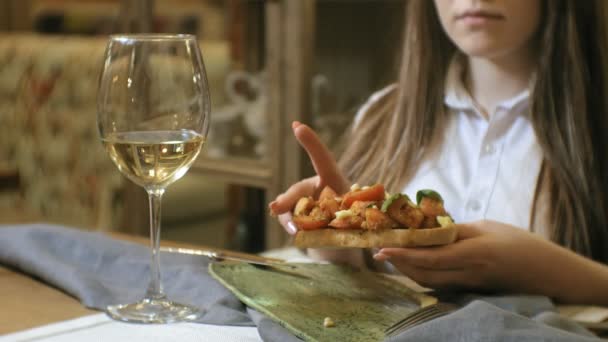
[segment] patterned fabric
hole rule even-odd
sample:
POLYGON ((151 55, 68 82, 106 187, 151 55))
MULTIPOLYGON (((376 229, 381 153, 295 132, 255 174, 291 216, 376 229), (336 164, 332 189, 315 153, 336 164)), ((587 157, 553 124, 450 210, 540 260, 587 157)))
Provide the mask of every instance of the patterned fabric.
POLYGON ((103 229, 114 226, 120 221, 120 191, 124 181, 104 151, 98 136, 96 124, 96 95, 98 78, 106 42, 106 38, 85 38, 24 35, 0 35, 0 169, 16 169, 20 175, 21 190, 18 200, 0 201, 2 211, 18 208, 46 221, 77 225, 82 227, 103 229))

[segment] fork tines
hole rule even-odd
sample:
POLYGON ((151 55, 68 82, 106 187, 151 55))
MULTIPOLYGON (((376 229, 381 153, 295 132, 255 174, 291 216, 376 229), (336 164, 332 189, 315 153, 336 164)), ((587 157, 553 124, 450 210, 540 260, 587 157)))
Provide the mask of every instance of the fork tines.
POLYGON ((455 306, 443 303, 438 303, 420 309, 389 327, 385 331, 385 336, 390 337, 394 336, 412 327, 439 317, 444 315, 454 310, 455 306))

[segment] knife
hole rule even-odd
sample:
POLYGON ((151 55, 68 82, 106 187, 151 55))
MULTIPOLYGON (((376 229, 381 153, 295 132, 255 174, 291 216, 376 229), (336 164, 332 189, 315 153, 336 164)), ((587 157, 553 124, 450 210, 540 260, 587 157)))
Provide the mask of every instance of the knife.
POLYGON ((214 261, 228 260, 233 261, 237 261, 256 265, 272 267, 280 267, 295 268, 295 265, 290 265, 279 259, 268 258, 257 256, 251 256, 251 257, 241 254, 231 254, 223 252, 206 250, 201 250, 184 248, 167 247, 163 246, 159 249, 164 252, 193 255, 204 256, 214 261))

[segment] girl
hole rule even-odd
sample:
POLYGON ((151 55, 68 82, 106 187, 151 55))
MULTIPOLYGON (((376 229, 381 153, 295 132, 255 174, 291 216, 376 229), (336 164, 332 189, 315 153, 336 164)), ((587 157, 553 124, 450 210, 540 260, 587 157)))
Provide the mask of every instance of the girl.
MULTIPOLYGON (((318 175, 295 184, 270 204, 271 211, 278 213, 286 231, 295 232, 287 214, 299 197, 317 194, 326 184, 344 193, 352 181, 362 184, 383 183, 392 192, 414 193, 418 189, 433 188, 443 195, 446 207, 459 225, 459 238, 455 244, 434 248, 383 248, 374 254, 375 261, 388 261, 400 272, 428 287, 459 287, 543 294, 562 302, 608 305, 608 161, 603 152, 608 143, 608 104, 606 76, 608 53, 604 20, 605 1, 547 0, 409 0, 406 11, 406 26, 399 82, 375 94, 357 116, 351 143, 340 160, 340 168, 310 128, 297 122, 293 124, 294 135, 310 156, 318 175)), ((361 265, 366 264, 365 254, 358 250, 314 250, 309 253, 318 258, 361 265)))

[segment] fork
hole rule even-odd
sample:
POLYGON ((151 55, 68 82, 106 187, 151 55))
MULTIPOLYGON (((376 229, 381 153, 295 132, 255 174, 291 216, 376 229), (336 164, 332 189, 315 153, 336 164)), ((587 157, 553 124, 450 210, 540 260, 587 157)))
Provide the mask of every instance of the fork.
POLYGON ((429 306, 424 307, 416 311, 387 328, 384 332, 386 337, 393 337, 406 330, 420 324, 445 315, 457 309, 457 306, 453 304, 440 302, 429 306))

